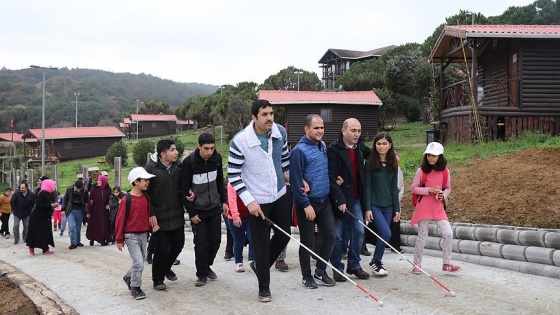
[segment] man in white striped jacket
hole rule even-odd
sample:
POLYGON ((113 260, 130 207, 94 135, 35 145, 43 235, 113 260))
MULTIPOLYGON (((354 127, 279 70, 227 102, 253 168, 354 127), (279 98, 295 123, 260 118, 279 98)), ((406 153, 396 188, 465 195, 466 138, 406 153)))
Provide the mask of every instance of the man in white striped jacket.
POLYGON ((268 218, 286 232, 290 234, 291 208, 286 199, 286 184, 284 174, 289 165, 289 152, 287 142, 287 134, 284 127, 274 123, 274 113, 270 103, 265 100, 258 100, 251 106, 252 122, 235 136, 230 143, 228 162, 228 179, 250 212, 250 226, 253 237, 256 261, 249 264, 257 276, 259 284, 258 300, 262 302, 268 302, 272 300, 269 286, 270 282, 270 268, 291 238, 277 230, 270 239, 270 226, 263 218, 268 218))

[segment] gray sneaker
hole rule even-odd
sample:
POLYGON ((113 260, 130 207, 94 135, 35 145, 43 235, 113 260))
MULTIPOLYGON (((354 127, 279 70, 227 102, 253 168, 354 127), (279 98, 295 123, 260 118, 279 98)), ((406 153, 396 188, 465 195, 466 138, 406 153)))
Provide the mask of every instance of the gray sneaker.
POLYGON ((161 291, 166 290, 166 285, 162 282, 155 282, 153 286, 156 291, 161 291))

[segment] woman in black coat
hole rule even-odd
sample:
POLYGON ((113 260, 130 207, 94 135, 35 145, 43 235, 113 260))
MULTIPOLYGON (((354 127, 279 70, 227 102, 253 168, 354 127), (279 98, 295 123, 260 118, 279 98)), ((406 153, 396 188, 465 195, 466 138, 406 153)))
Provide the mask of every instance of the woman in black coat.
POLYGON ((30 254, 35 255, 34 248, 41 248, 44 254, 54 254, 49 248, 49 244, 54 248, 54 241, 52 232, 51 219, 52 214, 57 204, 56 202, 52 202, 53 198, 52 195, 56 188, 56 182, 50 179, 42 180, 41 188, 36 197, 36 205, 30 216, 29 225, 29 230, 26 241, 30 254))

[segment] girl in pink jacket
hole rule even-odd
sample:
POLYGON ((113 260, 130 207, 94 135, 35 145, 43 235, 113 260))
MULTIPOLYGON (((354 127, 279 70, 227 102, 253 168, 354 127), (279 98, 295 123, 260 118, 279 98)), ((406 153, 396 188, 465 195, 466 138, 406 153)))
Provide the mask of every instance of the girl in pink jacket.
POLYGON ((243 263, 243 248, 247 239, 249 246, 248 259, 251 264, 255 259, 251 232, 249 226, 249 211, 242 201, 236 193, 232 185, 228 181, 227 185, 229 213, 228 214, 228 224, 233 237, 233 246, 234 258, 236 266, 235 271, 238 272, 243 272, 245 271, 243 263))
MULTIPOLYGON (((447 162, 443 154, 444 148, 440 143, 432 142, 427 145, 421 167, 417 171, 412 183, 411 188, 412 193, 420 195, 411 220, 412 227, 418 222, 418 236, 415 247, 414 260, 414 264, 421 267, 422 256, 428 234, 428 222, 433 220, 440 230, 442 234, 443 265, 442 270, 448 272, 455 272, 460 271, 461 267, 451 264, 451 259, 453 232, 445 211, 444 203, 451 191, 451 184, 447 162)), ((422 271, 414 265, 412 272, 419 275, 422 271)))

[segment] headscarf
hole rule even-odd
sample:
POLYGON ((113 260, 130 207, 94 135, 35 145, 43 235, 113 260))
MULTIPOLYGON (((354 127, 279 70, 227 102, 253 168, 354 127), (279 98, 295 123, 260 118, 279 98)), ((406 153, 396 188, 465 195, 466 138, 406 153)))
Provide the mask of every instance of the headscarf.
POLYGON ((100 187, 102 190, 106 188, 108 185, 108 180, 107 176, 103 175, 99 175, 98 178, 98 179, 101 183, 101 187, 100 187))
POLYGON ((40 192, 43 191, 45 191, 49 193, 53 193, 55 191, 56 187, 56 183, 54 180, 48 179, 42 180, 40 192))

